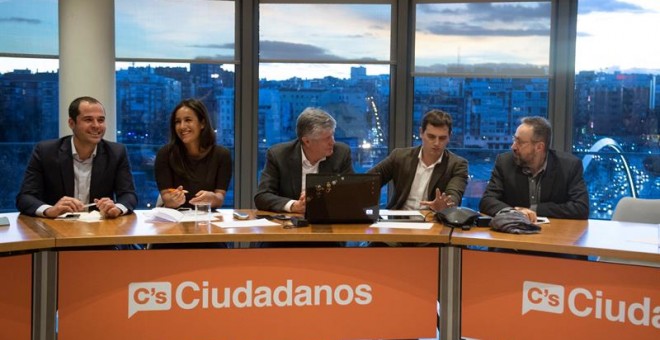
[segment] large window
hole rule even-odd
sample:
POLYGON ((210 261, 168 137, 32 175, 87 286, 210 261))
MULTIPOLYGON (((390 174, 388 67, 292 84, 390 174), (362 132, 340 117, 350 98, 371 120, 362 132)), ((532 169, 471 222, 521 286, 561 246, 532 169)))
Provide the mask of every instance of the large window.
MULTIPOLYGON (((234 159, 234 132, 235 48, 234 44, 235 6, 234 1, 192 1, 116 0, 116 50, 118 63, 116 69, 118 123, 117 128, 117 139, 128 146, 136 188, 139 194, 139 208, 153 207, 158 196, 154 175, 154 161, 157 150, 169 141, 169 117, 175 106, 183 99, 194 98, 201 99, 209 110, 217 135, 217 142, 230 150, 234 159)), ((230 207, 234 205, 233 180, 223 205, 230 207)))
POLYGON ((259 67, 258 170, 263 168, 267 148, 274 144, 295 139, 295 127, 297 116, 307 107, 319 107, 329 112, 337 121, 335 139, 351 146, 355 172, 365 172, 388 154, 388 144, 390 93, 391 4, 297 4, 263 3, 259 6, 260 16, 259 67))
POLYGON ((476 209, 487 184, 497 154, 508 150, 520 118, 533 115, 548 116, 548 99, 551 2, 545 1, 520 3, 510 2, 489 2, 440 4, 424 3, 416 5, 413 129, 413 145, 420 145, 419 130, 423 114, 431 109, 438 108, 450 113, 453 119, 453 129, 449 149, 468 160, 470 177, 462 205, 476 209))
POLYGON ((592 218, 610 218, 619 199, 625 196, 660 199, 660 141, 658 133, 660 121, 660 89, 657 85, 660 78, 660 47, 655 42, 655 34, 660 28, 660 2, 651 0, 628 2, 605 2, 593 0, 579 1, 576 52, 576 69, 573 118, 573 151, 584 160, 585 177, 590 195, 592 218))
MULTIPOLYGON (((621 196, 660 198, 660 96, 658 86, 660 51, 653 34, 660 28, 660 2, 654 0, 578 1, 577 19, 557 16, 570 12, 574 1, 530 0, 418 0, 404 3, 387 0, 260 0, 255 22, 252 4, 229 0, 115 0, 117 139, 128 146, 142 209, 153 205, 158 197, 152 168, 156 151, 168 141, 167 120, 174 106, 183 98, 195 97, 204 101, 212 113, 219 143, 230 149, 243 174, 261 173, 267 147, 295 138, 295 119, 306 106, 322 107, 338 121, 336 139, 351 146, 356 172, 365 172, 388 154, 391 146, 419 145, 419 126, 423 113, 436 107, 451 113, 455 124, 449 149, 469 160, 470 178, 463 204, 477 209, 497 154, 507 151, 521 116, 544 115, 556 123, 556 147, 570 149, 583 160, 592 207, 592 218, 608 218, 621 196), (235 135, 258 143, 241 149, 241 155, 235 155, 235 135), (241 124, 238 132, 234 123, 242 116, 257 127, 241 124), (577 21, 577 43, 571 40, 573 23, 577 21), (236 85, 254 90, 238 93, 236 85), (575 76, 564 73, 575 65, 575 76), (388 126, 393 120, 406 126, 388 126)), ((0 211, 15 210, 14 199, 32 147, 39 140, 58 137, 58 0, 0 0, 0 120, 4 128, 0 135, 0 166, 4 174, 0 184, 0 211)), ((248 207, 259 177, 241 176, 240 208, 248 207)), ((225 206, 236 204, 232 182, 225 206)))
POLYGON ((15 211, 15 198, 20 188, 22 178, 33 147, 38 141, 58 137, 58 53, 58 12, 57 1, 33 0, 8 0, 0 2, 0 127, 0 174, 0 212, 15 211))

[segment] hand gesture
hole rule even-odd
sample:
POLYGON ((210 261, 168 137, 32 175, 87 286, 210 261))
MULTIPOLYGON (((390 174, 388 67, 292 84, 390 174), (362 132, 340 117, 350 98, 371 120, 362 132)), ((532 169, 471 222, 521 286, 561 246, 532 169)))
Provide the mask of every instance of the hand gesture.
POLYGON ((201 190, 196 193, 194 197, 188 202, 193 205, 200 203, 206 202, 210 203, 212 207, 218 207, 222 206, 224 199, 224 194, 218 192, 214 192, 210 191, 201 190))
POLYGON ((420 201, 420 205, 428 207, 434 211, 440 211, 446 208, 454 206, 455 204, 450 195, 446 195, 446 194, 441 192, 440 189, 436 188, 435 194, 435 199, 432 201, 420 201))

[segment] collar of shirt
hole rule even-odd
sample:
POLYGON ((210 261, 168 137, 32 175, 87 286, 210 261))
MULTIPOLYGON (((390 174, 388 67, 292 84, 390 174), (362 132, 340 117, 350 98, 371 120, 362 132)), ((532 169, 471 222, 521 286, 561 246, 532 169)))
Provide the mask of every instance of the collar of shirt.
POLYGON ((310 161, 307 158, 301 146, 301 152, 303 169, 311 169, 315 168, 318 169, 319 164, 327 159, 324 157, 317 162, 316 164, 312 165, 310 161))
POLYGON ((438 159, 437 161, 432 164, 427 166, 423 161, 422 158, 422 148, 420 148, 420 151, 418 155, 419 163, 420 166, 427 169, 433 168, 442 161, 444 155, 444 151, 438 159))
MULTIPOLYGON (((85 161, 81 160, 79 156, 73 140, 74 137, 72 136, 70 141, 71 145, 72 155, 74 159, 75 160, 79 162, 83 162, 85 161)), ((90 158, 88 159, 94 159, 97 153, 97 151, 98 145, 96 145, 90 158)))
MULTIPOLYGON (((322 161, 326 160, 326 157, 323 158, 316 163, 317 164, 312 165, 306 157, 301 147, 302 163, 302 170, 301 189, 304 191, 306 187, 306 175, 309 174, 313 174, 318 173, 319 166, 322 161)), ((290 205, 284 209, 290 209, 290 205)), ((291 210, 286 210, 289 211, 291 210)))

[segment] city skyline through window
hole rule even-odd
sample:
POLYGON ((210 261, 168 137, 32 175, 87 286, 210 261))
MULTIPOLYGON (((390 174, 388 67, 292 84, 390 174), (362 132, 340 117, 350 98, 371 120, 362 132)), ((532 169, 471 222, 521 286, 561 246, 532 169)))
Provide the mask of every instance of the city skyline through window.
MULTIPOLYGON (((550 1, 519 3, 417 4, 413 83, 414 92, 412 112, 395 113, 413 116, 411 145, 419 145, 418 132, 421 115, 432 108, 443 108, 454 117, 454 131, 449 149, 469 160, 471 178, 463 204, 475 209, 497 154, 509 150, 512 133, 521 117, 531 115, 549 116, 550 87, 550 1), (511 26, 497 26, 497 14, 507 13, 511 26), (445 20, 435 20, 449 13, 456 15, 445 20), (466 11, 474 17, 465 20, 466 11)), ((658 130, 660 111, 660 89, 656 86, 660 72, 657 44, 648 43, 660 25, 660 3, 653 1, 580 1, 578 11, 571 150, 582 159, 591 200, 591 218, 609 218, 620 197, 635 195, 644 198, 660 198, 660 156, 658 130)), ((341 48, 329 43, 334 38, 325 24, 327 43, 310 39, 287 39, 287 31, 260 33, 262 52, 259 65, 259 92, 248 96, 259 96, 257 162, 257 174, 263 167, 263 157, 269 145, 294 138, 295 117, 307 106, 321 106, 338 118, 337 139, 352 146, 356 170, 363 173, 388 154, 391 90, 389 30, 390 6, 381 4, 374 15, 367 15, 369 7, 338 6, 334 13, 364 24, 352 38, 346 38, 341 48), (299 48, 296 53, 282 54, 287 46, 299 48), (360 37, 372 36, 369 47, 360 37), (355 9, 350 16, 339 9, 355 9)), ((152 163, 155 151, 168 140, 166 120, 177 101, 188 96, 201 97, 213 111, 219 143, 231 149, 234 158, 235 83, 234 55, 226 51, 232 43, 217 35, 218 45, 190 42, 188 48, 196 53, 124 54, 117 66, 117 139, 128 146, 136 180, 141 186, 140 206, 155 202, 152 163), (177 59, 181 62, 130 62, 130 58, 177 59), (186 59, 210 57, 204 63, 186 59)), ((58 101, 57 56, 32 55, 29 49, 24 50, 25 58, 15 57, 13 50, 4 50, 6 35, 0 37, 0 102, 0 118, 6 128, 0 135, 0 155, 5 176, 0 211, 15 211, 14 199, 33 145, 39 140, 58 137, 58 101)), ((29 21, 0 19, 0 27, 41 24, 46 21, 35 12, 29 21)), ((260 9, 267 9, 272 21, 277 23, 278 3, 260 9)), ((298 30, 310 30, 314 23, 305 19, 298 30)), ((233 1, 221 1, 223 8, 233 10, 233 1)), ((10 8, 14 1, 5 1, 0 8, 10 8)), ((7 11, 7 18, 14 17, 14 12, 7 11)))
POLYGON ((619 199, 626 196, 645 198, 660 198, 660 100, 660 89, 657 85, 660 78, 660 62, 656 57, 660 52, 660 46, 652 43, 655 31, 660 30, 660 3, 652 0, 639 0, 627 2, 586 0, 578 3, 576 54, 576 71, 573 116, 573 152, 583 160, 587 188, 590 194, 591 218, 610 218, 619 199))

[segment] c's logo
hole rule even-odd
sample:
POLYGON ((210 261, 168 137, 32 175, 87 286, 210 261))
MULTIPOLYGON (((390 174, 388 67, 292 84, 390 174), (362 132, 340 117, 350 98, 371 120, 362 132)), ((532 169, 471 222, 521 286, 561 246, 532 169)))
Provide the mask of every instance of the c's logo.
POLYGON ((528 311, 533 310, 559 314, 563 313, 564 309, 564 286, 552 284, 530 281, 525 281, 523 285, 522 308, 522 315, 526 314, 528 311))
POLYGON ((170 282, 135 282, 129 284, 128 291, 128 302, 129 308, 128 317, 130 318, 139 311, 146 311, 167 310, 171 309, 172 291, 170 282))

